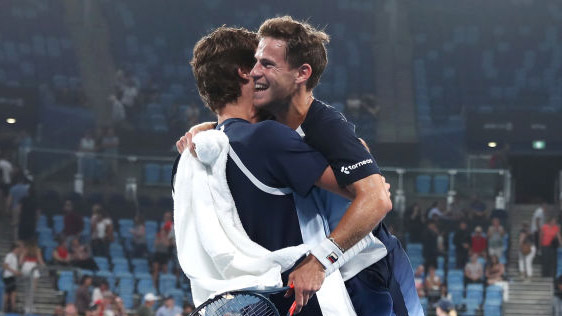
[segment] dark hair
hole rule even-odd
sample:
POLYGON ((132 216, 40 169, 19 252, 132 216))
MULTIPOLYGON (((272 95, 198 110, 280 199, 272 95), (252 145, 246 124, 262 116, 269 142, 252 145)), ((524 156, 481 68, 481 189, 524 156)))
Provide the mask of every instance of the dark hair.
POLYGON ((80 284, 83 285, 84 285, 86 280, 90 278, 91 279, 92 277, 88 275, 83 275, 80 281, 80 284))
POLYGON ((219 110, 227 104, 234 101, 241 96, 241 92, 240 85, 248 83, 248 80, 240 77, 238 73, 238 69, 251 70, 256 61, 254 55, 258 44, 257 35, 243 28, 232 28, 223 26, 218 28, 208 35, 199 40, 196 44, 193 50, 193 57, 190 63, 197 85, 199 93, 206 106, 215 112, 219 110))
POLYGON ((313 27, 309 24, 305 22, 295 20, 289 16, 285 16, 268 19, 259 28, 258 35, 260 38, 267 37, 283 40, 287 43, 286 48, 286 59, 291 67, 296 68, 306 63, 310 65, 312 69, 312 73, 306 84, 307 90, 311 90, 316 87, 327 64, 327 51, 325 46, 329 41, 329 36, 324 32, 313 27))

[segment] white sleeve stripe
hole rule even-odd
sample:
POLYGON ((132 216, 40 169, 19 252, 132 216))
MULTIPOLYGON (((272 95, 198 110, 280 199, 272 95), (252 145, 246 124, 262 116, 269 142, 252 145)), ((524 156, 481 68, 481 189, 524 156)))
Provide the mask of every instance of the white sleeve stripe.
POLYGON ((246 167, 230 145, 229 155, 238 167, 255 186, 262 191, 269 194, 276 195, 287 195, 293 193, 292 189, 288 188, 274 188, 267 185, 263 183, 254 176, 246 167))

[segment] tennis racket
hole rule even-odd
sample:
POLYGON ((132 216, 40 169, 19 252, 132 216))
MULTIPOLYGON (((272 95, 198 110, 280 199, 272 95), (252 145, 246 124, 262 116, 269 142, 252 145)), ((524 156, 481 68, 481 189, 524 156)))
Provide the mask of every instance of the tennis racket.
MULTIPOLYGON (((239 290, 227 292, 218 295, 213 298, 208 300, 198 307, 190 316, 280 316, 279 312, 273 303, 268 298, 269 295, 286 291, 291 287, 281 287, 262 290, 239 290)), ((293 303, 287 315, 293 315, 296 304, 293 303)))

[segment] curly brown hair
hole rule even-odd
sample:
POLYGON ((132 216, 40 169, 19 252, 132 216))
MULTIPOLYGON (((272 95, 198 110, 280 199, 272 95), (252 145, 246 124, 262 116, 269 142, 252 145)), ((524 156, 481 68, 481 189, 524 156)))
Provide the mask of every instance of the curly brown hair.
POLYGON ((216 113, 228 103, 235 101, 241 94, 240 85, 248 83, 248 80, 241 78, 238 74, 238 69, 250 71, 255 63, 254 55, 258 43, 257 34, 246 29, 242 28, 234 28, 222 26, 216 29, 211 33, 199 40, 194 47, 193 52, 193 57, 190 63, 197 85, 199 93, 206 106, 216 113))
POLYGON ((268 19, 259 27, 258 36, 261 38, 268 37, 283 40, 287 43, 286 48, 286 58, 290 66, 294 68, 298 67, 306 63, 310 65, 312 69, 312 73, 306 84, 307 90, 311 90, 316 87, 325 68, 328 63, 326 46, 329 42, 329 35, 305 22, 295 20, 289 16, 285 16, 268 19))

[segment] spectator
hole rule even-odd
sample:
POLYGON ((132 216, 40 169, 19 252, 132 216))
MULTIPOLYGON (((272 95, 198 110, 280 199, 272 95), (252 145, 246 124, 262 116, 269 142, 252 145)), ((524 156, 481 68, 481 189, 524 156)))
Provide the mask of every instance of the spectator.
POLYGON ((112 123, 115 125, 119 126, 123 120, 124 121, 127 117, 126 110, 124 105, 118 98, 115 94, 111 94, 108 99, 109 102, 111 106, 111 115, 112 123))
POLYGON ((457 316, 457 314, 455 309, 455 305, 448 299, 442 298, 444 299, 439 300, 437 304, 436 305, 436 316, 457 316))
POLYGON ((92 249, 94 256, 102 256, 109 257, 109 245, 112 240, 113 242, 113 224, 107 213, 100 204, 95 204, 92 208, 93 215, 91 219, 92 235, 92 249))
POLYGON ((46 265, 45 264, 41 253, 41 249, 37 245, 35 241, 30 241, 25 244, 24 249, 20 255, 19 262, 22 264, 21 269, 22 275, 26 277, 33 277, 33 288, 36 288, 37 284, 37 280, 40 276, 40 271, 34 268, 46 265))
POLYGON ((554 293, 553 302, 554 316, 562 316, 562 275, 556 278, 554 282, 554 293))
POLYGON ((40 212, 38 205, 33 183, 30 183, 28 187, 28 194, 21 199, 18 211, 19 215, 18 236, 20 241, 30 241, 36 239, 36 227, 40 212))
POLYGON ((488 229, 487 236, 488 252, 490 256, 495 255, 499 258, 503 255, 505 250, 504 245, 504 238, 505 232, 504 228, 500 224, 499 218, 492 218, 492 225, 488 229))
POLYGON ((52 254, 53 260, 56 265, 61 265, 65 266, 69 264, 71 260, 71 258, 67 247, 66 246, 65 240, 61 237, 58 238, 58 243, 57 247, 53 250, 52 254))
POLYGON ((175 306, 175 302, 173 296, 169 296, 165 298, 164 303, 156 312, 156 316, 177 316, 182 314, 182 310, 179 306, 175 306))
POLYGON ((90 181, 94 180, 95 176, 96 162, 95 154, 96 148, 96 142, 92 134, 92 130, 87 130, 84 135, 80 142, 78 151, 81 157, 80 160, 81 172, 86 180, 90 181))
POLYGON ((70 249, 71 253, 72 264, 77 267, 84 269, 90 270, 94 270, 94 271, 99 269, 97 265, 91 256, 90 250, 88 246, 81 244, 78 238, 72 240, 70 249))
POLYGON ((479 226, 477 226, 471 239, 471 252, 474 254, 484 257, 486 257, 487 242, 486 238, 482 234, 482 228, 479 226))
POLYGON ((158 276, 160 272, 167 273, 168 268, 170 240, 168 236, 168 232, 166 230, 165 225, 163 225, 158 233, 157 233, 154 244, 154 256, 152 266, 152 277, 156 288, 157 286, 158 276))
POLYGON ((484 271, 482 265, 478 260, 478 255, 476 254, 471 254, 470 261, 465 266, 464 271, 465 279, 465 283, 481 283, 484 275, 484 271))
POLYGON ((486 213, 487 208, 485 203, 478 198, 478 196, 474 195, 469 206, 472 222, 473 225, 478 226, 483 226, 487 224, 488 223, 487 212, 486 213))
POLYGON ((437 201, 435 201, 430 208, 427 215, 428 220, 439 221, 444 216, 443 207, 442 203, 440 203, 437 201))
POLYGON ((103 279, 102 280, 97 282, 96 281, 97 285, 94 289, 92 295, 91 303, 94 305, 103 306, 104 304, 104 298, 112 294, 109 288, 109 284, 108 284, 107 280, 103 279))
POLYGON ((429 222, 428 226, 426 230, 423 245, 423 254, 424 260, 426 267, 433 266, 437 266, 437 258, 439 254, 438 247, 439 231, 435 222, 429 222))
POLYGON ((534 234, 530 231, 528 223, 523 223, 522 228, 519 234, 519 251, 518 255, 519 271, 523 278, 528 278, 532 277, 533 273, 533 268, 532 264, 536 253, 536 249, 534 241, 534 234))
POLYGON ((470 250, 471 240, 471 235, 468 229, 466 221, 462 220, 459 224, 459 229, 454 233, 453 242, 455 246, 456 260, 457 268, 463 268, 466 264, 468 262, 468 258, 470 250))
POLYGON ((542 277, 555 277, 557 266, 557 249, 561 242, 562 242, 562 238, 560 234, 560 229, 557 223, 556 217, 552 217, 549 222, 543 225, 541 231, 541 237, 542 257, 543 261, 542 268, 542 277))
POLYGON ((27 196, 29 189, 29 185, 26 180, 25 176, 22 171, 19 170, 14 173, 13 182, 14 183, 11 187, 9 191, 8 197, 6 200, 6 208, 12 219, 12 223, 14 230, 14 238, 17 239, 17 228, 19 224, 19 208, 20 202, 23 197, 27 196))
POLYGON ((138 258, 145 257, 147 253, 147 247, 146 232, 145 228, 144 219, 141 215, 135 215, 135 226, 131 230, 132 237, 133 257, 138 258))
POLYGON ((425 279, 425 288, 428 294, 428 296, 433 297, 440 297, 442 294, 442 281, 440 277, 435 274, 436 270, 434 266, 430 266, 429 268, 427 277, 425 279))
POLYGON ((88 310, 89 310, 91 298, 89 288, 92 284, 92 276, 84 275, 81 280, 80 285, 76 291, 75 298, 75 302, 77 310, 80 315, 85 315, 88 310))
POLYGON ((195 306, 188 302, 184 302, 183 307, 183 309, 182 316, 188 316, 194 311, 195 307, 195 306))
POLYGON ((115 316, 126 316, 127 314, 126 307, 125 309, 124 303, 121 297, 117 296, 113 296, 112 307, 113 312, 115 316))
MULTIPOLYGON (((14 169, 12 164, 7 158, 5 152, 0 152, 0 203, 5 203, 5 199, 6 199, 9 193, 9 189, 12 182, 12 174, 14 169)), ((0 208, 0 212, 5 210, 1 209, 0 208)), ((2 209, 4 205, 0 205, 2 209)))
POLYGON ((488 285, 492 285, 503 280, 503 276, 505 272, 505 269, 503 264, 501 263, 496 255, 490 255, 488 264, 487 265, 485 273, 486 275, 487 283, 488 285))
POLYGON ((119 144, 119 138, 115 134, 114 128, 109 127, 106 130, 105 134, 102 139, 101 144, 101 148, 104 155, 108 155, 113 157, 104 157, 106 170, 108 171, 108 176, 112 179, 117 175, 118 167, 118 161, 117 156, 119 152, 118 150, 119 144))
POLYGON ((419 265, 416 269, 415 271, 414 278, 416 289, 419 297, 425 297, 426 295, 424 285, 424 278, 425 270, 423 265, 419 265))
POLYGON ((535 245, 539 254, 542 252, 540 245, 541 238, 540 237, 540 233, 541 229, 544 224, 545 211, 547 207, 546 203, 542 202, 540 206, 534 211, 531 222, 531 231, 534 235, 535 245))
POLYGON ((16 286, 16 276, 20 276, 22 274, 19 270, 18 258, 22 250, 20 244, 12 244, 10 252, 6 254, 2 265, 3 271, 4 295, 4 312, 8 313, 15 312, 17 290, 16 286))
POLYGON ((424 226, 425 220, 422 213, 422 209, 417 202, 408 209, 406 217, 406 226, 407 230, 410 234, 410 238, 412 242, 422 242, 422 236, 420 228, 424 226))
POLYGON ((155 314, 153 310, 153 307, 155 303, 158 298, 152 293, 146 293, 144 297, 144 304, 139 307, 137 311, 137 315, 140 316, 155 316, 155 314))
POLYGON ((63 235, 68 245, 71 240, 79 237, 82 232, 84 228, 84 224, 83 219, 74 209, 74 204, 71 199, 67 199, 64 203, 63 210, 64 214, 64 222, 63 235))
POLYGON ((65 308, 64 311, 64 315, 67 316, 78 316, 78 314, 76 306, 72 303, 68 303, 65 308))

